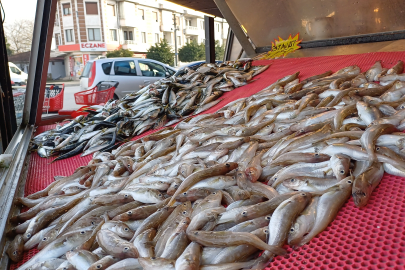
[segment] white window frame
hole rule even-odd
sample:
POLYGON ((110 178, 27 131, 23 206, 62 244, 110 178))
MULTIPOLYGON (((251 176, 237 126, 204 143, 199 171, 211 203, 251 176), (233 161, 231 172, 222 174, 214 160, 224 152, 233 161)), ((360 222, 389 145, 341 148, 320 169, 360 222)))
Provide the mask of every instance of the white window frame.
POLYGON ((155 33, 155 43, 159 43, 160 40, 159 33, 155 33))
POLYGON ((65 2, 61 3, 62 15, 62 17, 65 16, 72 16, 72 4, 69 0, 68 2, 65 2), (70 11, 70 14, 66 15, 64 13, 63 3, 64 4, 70 4, 70 9, 69 7, 70 11))
POLYGON ((146 44, 147 43, 146 40, 146 32, 141 32, 141 43, 146 44))
POLYGON ((75 43, 74 30, 75 29, 64 29, 65 33, 64 32, 65 43, 75 43), (67 33, 66 31, 71 31, 71 41, 67 41, 67 36, 66 32, 67 33))
MULTIPOLYGON (((118 33, 117 29, 109 29, 110 39, 111 41, 116 42, 118 41, 118 35, 117 31, 118 33), (113 37, 112 32, 115 31, 115 39, 113 39, 113 37)), ((100 33, 100 40, 101 38, 101 31, 100 33)))
POLYGON ((114 17, 118 16, 116 14, 116 9, 114 4, 107 4, 107 8, 111 8, 112 7, 114 11, 114 13, 113 17, 114 17))
POLYGON ((87 40, 90 42, 101 42, 102 40, 101 28, 86 28, 87 40), (93 29, 93 37, 94 35, 94 29, 99 29, 100 33, 100 40, 90 40, 89 35, 89 29, 93 29))

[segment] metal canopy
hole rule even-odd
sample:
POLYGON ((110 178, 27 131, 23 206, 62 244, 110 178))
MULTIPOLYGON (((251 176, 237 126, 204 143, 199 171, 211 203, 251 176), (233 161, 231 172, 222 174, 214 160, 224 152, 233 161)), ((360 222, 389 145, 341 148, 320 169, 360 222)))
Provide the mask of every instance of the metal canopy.
POLYGON ((216 17, 225 18, 222 14, 213 0, 168 0, 168 1, 182 6, 212 15, 216 17))

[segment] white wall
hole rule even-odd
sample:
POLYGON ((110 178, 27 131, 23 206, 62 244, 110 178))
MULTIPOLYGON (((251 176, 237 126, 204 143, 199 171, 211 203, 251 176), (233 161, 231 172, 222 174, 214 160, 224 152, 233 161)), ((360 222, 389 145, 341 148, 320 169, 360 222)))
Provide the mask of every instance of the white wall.
POLYGON ((57 79, 55 78, 62 77, 60 78, 66 77, 65 66, 64 64, 63 66, 63 62, 54 62, 53 61, 54 65, 52 65, 52 61, 50 61, 48 65, 48 77, 50 73, 50 75, 52 79, 57 79))

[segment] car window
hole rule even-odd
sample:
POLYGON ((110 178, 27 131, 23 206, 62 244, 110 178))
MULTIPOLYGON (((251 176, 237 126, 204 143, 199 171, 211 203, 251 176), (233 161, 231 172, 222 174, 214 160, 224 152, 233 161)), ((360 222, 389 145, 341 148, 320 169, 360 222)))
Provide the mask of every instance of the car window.
POLYGON ((134 61, 115 61, 114 66, 114 71, 115 75, 134 76, 136 76, 137 75, 134 61))
POLYGON ((111 70, 112 64, 112 62, 106 62, 108 63, 103 63, 102 66, 103 71, 105 75, 109 75, 111 70))
POLYGON ((88 78, 89 76, 90 70, 93 62, 87 62, 83 70, 81 77, 88 78))
POLYGON ((20 72, 17 68, 13 67, 10 67, 11 71, 16 74, 18 74, 20 72))
POLYGON ((163 66, 153 62, 151 62, 139 60, 139 65, 143 76, 154 77, 165 77, 166 75, 166 71, 164 67, 163 66))
POLYGON ((170 75, 171 76, 175 74, 175 71, 171 69, 167 68, 166 69, 170 75))

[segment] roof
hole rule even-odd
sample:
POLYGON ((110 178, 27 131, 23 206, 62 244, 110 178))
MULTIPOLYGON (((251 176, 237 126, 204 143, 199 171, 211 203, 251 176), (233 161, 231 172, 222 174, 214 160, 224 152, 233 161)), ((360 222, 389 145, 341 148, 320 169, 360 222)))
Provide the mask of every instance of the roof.
POLYGON ((16 63, 29 62, 31 53, 30 51, 26 52, 19 53, 12 55, 8 56, 8 61, 11 62, 16 63))
POLYGON ((168 0, 168 1, 182 6, 212 15, 217 17, 224 18, 224 17, 218 8, 213 0, 168 0))
MULTIPOLYGON (((8 58, 9 62, 18 63, 29 63, 30 59, 31 52, 29 50, 28 52, 24 52, 8 56, 8 58)), ((50 61, 60 60, 64 60, 64 58, 63 57, 67 54, 54 51, 51 51, 50 54, 50 61)))

